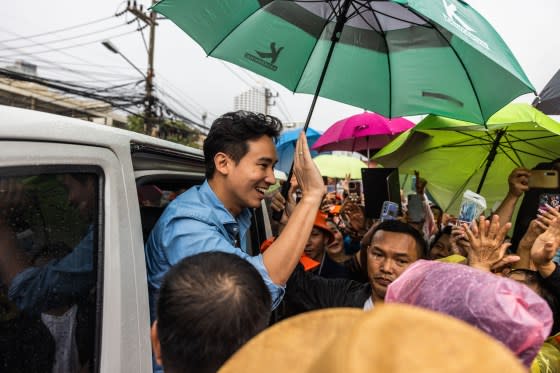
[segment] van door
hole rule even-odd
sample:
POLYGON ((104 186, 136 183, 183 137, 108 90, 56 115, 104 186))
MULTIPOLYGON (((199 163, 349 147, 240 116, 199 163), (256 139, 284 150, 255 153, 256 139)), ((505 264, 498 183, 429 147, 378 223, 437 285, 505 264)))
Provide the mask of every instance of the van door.
POLYGON ((131 165, 126 165, 109 149, 100 147, 46 142, 0 141, 2 152, 0 164, 0 366, 2 371, 28 371, 147 372, 151 371, 148 304, 144 257, 137 213, 138 207, 133 173, 125 174, 124 170, 132 170, 131 165))

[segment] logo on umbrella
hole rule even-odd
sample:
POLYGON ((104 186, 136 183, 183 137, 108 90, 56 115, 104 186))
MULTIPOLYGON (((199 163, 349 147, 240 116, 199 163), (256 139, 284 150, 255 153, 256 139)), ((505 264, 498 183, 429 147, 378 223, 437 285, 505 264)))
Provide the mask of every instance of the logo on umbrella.
POLYGON ((442 0, 443 5, 445 9, 444 19, 462 32, 466 36, 478 44, 486 49, 490 49, 489 48, 488 44, 474 34, 476 31, 457 15, 457 6, 452 3, 447 3, 447 0, 442 0))
POLYGON ((246 58, 263 66, 274 71, 276 71, 278 67, 274 65, 280 53, 284 48, 283 46, 276 49, 276 43, 271 41, 270 46, 270 52, 264 52, 256 50, 255 51, 258 56, 249 53, 249 52, 245 53, 245 58, 246 58), (265 60, 266 59, 270 59, 270 62, 265 60))

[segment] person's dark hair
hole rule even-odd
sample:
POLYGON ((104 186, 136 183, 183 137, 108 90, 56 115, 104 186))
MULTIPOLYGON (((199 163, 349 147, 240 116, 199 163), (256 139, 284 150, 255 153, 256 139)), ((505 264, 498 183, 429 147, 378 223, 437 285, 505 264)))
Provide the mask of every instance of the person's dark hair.
POLYGON ((229 112, 221 116, 214 121, 206 138, 203 145, 203 151, 205 159, 205 175, 207 179, 212 179, 215 170, 214 157, 219 152, 225 153, 237 163, 239 162, 248 151, 249 147, 247 142, 251 140, 256 140, 264 136, 270 136, 275 142, 282 129, 282 124, 280 120, 275 117, 267 115, 245 111, 237 111, 235 112, 229 112))
POLYGON ((421 233, 416 229, 409 224, 403 222, 398 220, 386 220, 388 221, 381 222, 373 231, 371 236, 372 240, 375 235, 378 231, 385 231, 390 232, 407 234, 411 236, 415 240, 417 249, 418 259, 421 259, 425 257, 427 252, 427 244, 421 233))
POLYGON ((157 306, 157 327, 164 370, 170 372, 188 372, 207 373, 214 372, 239 348, 268 325, 271 312, 271 296, 258 271, 248 262, 236 255, 220 252, 207 252, 185 258, 170 269, 164 278, 159 294, 157 306))
POLYGON ((447 225, 442 229, 438 231, 431 243, 429 248, 431 249, 443 235, 447 235, 451 236, 452 230, 452 226, 447 225))
POLYGON ((443 214, 443 212, 442 208, 438 205, 436 204, 434 204, 429 207, 432 209, 438 210, 441 214, 443 214))

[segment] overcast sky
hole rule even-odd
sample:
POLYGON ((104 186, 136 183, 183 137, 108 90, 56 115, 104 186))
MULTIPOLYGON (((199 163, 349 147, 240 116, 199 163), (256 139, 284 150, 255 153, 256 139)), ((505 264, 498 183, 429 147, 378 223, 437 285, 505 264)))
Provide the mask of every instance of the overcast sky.
MULTIPOLYGON (((122 36, 114 36, 133 30, 132 26, 121 26, 125 21, 125 16, 115 17, 83 27, 30 39, 9 40, 23 36, 30 36, 77 25, 111 16, 125 6, 124 2, 108 0, 85 1, 81 0, 34 1, 29 0, 2 0, 2 22, 0 26, 0 67, 18 57, 33 60, 52 72, 56 67, 46 61, 73 68, 114 74, 115 80, 120 72, 129 77, 139 76, 121 57, 106 50, 99 42, 56 52, 42 53, 46 48, 36 45, 41 42, 53 49, 100 40, 110 36, 113 43, 135 64, 145 71, 147 55, 140 33, 135 32, 122 36), (53 45, 54 40, 69 39, 53 45), (92 33, 87 37, 79 35, 92 33)), ((207 110, 210 120, 222 113, 233 109, 233 96, 261 83, 279 93, 278 105, 271 112, 285 121, 305 121, 312 96, 303 94, 294 94, 278 85, 238 67, 206 56, 200 47, 170 21, 161 21, 156 33, 155 54, 155 67, 158 84, 169 93, 182 100, 196 116, 207 110)), ((469 0, 468 2, 492 24, 510 48, 536 89, 540 91, 560 66, 560 41, 558 26, 560 15, 560 0, 537 0, 533 1, 507 0, 469 0)), ((319 98, 311 123, 311 127, 323 130, 336 121, 346 116, 361 112, 361 109, 319 98)), ((526 94, 517 101, 531 102, 534 96, 526 94)), ((151 3, 145 0, 139 2, 146 6, 151 3)))

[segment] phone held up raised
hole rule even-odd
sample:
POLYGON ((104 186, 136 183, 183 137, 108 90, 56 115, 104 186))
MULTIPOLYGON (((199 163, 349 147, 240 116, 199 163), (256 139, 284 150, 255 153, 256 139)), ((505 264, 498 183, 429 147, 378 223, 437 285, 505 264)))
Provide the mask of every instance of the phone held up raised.
POLYGON ((382 207, 380 217, 380 221, 382 222, 388 220, 395 220, 398 216, 399 209, 399 205, 397 203, 390 201, 384 201, 382 207))
POLYGON ((529 179, 529 187, 532 188, 555 189, 559 188, 559 179, 557 170, 532 170, 529 179))

